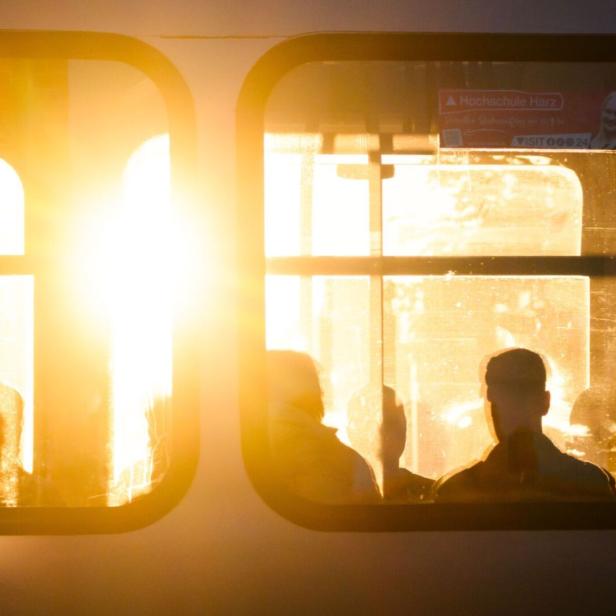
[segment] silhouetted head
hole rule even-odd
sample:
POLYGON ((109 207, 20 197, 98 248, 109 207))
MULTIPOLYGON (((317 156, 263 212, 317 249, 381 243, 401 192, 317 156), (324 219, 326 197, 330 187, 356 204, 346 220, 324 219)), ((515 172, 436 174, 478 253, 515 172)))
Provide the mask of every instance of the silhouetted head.
POLYGON ((515 348, 497 354, 491 357, 487 363, 485 372, 486 398, 490 405, 490 412, 496 437, 500 442, 520 430, 542 432, 541 419, 548 411, 550 403, 550 394, 546 390, 546 370, 544 362, 539 354, 524 348, 515 348))
POLYGON ((268 400, 270 404, 274 402, 291 405, 301 409, 307 412, 319 421, 323 418, 324 410, 321 387, 316 366, 312 358, 308 354, 292 351, 267 351, 267 366, 268 400))

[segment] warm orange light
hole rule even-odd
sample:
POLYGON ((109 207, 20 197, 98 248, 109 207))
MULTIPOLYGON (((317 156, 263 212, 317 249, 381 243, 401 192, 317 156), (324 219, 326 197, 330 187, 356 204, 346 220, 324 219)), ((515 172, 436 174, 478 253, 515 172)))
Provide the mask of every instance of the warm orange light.
POLYGON ((107 264, 108 279, 106 286, 112 333, 111 358, 111 435, 112 473, 109 499, 111 504, 120 504, 149 489, 152 470, 152 453, 146 412, 159 400, 166 399, 171 395, 172 379, 172 340, 171 336, 173 303, 172 280, 174 262, 173 221, 170 192, 169 136, 162 135, 148 140, 137 149, 129 160, 124 173, 122 202, 116 214, 107 264))
MULTIPOLYGON (((169 404, 172 391, 172 332, 175 319, 193 318, 188 293, 198 288, 193 265, 198 248, 195 225, 181 217, 178 204, 172 201, 169 138, 165 133, 147 140, 130 156, 123 173, 121 190, 118 195, 110 194, 82 208, 82 219, 77 221, 80 262, 73 265, 79 273, 80 300, 94 328, 107 328, 110 338, 110 437, 109 446, 111 466, 108 487, 109 505, 120 505, 151 489, 153 480, 160 480, 161 465, 157 467, 156 457, 167 441, 169 404)), ((159 458, 168 459, 165 450, 159 458)))
MULTIPOLYGON (((328 277, 268 276, 266 280, 266 341, 269 348, 290 348, 308 352, 322 365, 327 421, 376 467, 380 408, 366 409, 350 423, 350 406, 356 393, 369 384, 381 343, 384 347, 384 377, 405 402, 407 419, 407 447, 401 463, 412 470, 436 477, 481 455, 491 440, 480 393, 479 364, 485 355, 506 347, 527 346, 545 355, 550 367, 551 410, 544 423, 559 446, 573 430, 568 417, 576 396, 589 385, 589 279, 584 277, 457 276, 453 273, 439 277, 384 277, 382 301, 378 277, 328 277)), ((487 164, 445 163, 435 156, 387 155, 382 162, 393 167, 395 175, 382 181, 383 253, 387 255, 467 256, 472 255, 580 255, 583 197, 579 179, 573 171, 539 157, 522 157, 511 164, 503 158, 487 164)), ((370 254, 370 186, 366 174, 344 174, 344 169, 368 164, 367 155, 321 155, 307 147, 304 152, 285 147, 284 135, 265 139, 266 169, 266 255, 272 256, 321 255, 361 256, 370 254)))

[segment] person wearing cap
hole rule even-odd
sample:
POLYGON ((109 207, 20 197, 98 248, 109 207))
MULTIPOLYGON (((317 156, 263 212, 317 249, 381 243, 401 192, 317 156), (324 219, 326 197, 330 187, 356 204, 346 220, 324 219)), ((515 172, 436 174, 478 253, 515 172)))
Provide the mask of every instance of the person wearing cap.
POLYGON ((616 498, 614 478, 604 469, 561 452, 543 432, 542 420, 550 408, 550 393, 546 389, 546 371, 544 362, 539 354, 524 348, 516 348, 500 352, 490 358, 486 365, 484 395, 493 434, 497 443, 482 461, 437 482, 433 491, 436 502, 511 502, 552 500, 574 501, 611 500, 616 498))

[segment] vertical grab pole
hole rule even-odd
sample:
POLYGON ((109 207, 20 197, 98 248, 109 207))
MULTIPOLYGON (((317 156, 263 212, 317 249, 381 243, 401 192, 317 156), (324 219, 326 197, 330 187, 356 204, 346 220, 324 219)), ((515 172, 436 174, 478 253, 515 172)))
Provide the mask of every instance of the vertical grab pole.
MULTIPOLYGON (((370 276, 369 290, 370 298, 370 334, 369 341, 370 363, 370 389, 372 390, 370 398, 376 400, 381 411, 381 422, 383 418, 382 406, 383 401, 384 361, 383 312, 383 277, 379 272, 370 276)), ((380 142, 380 137, 378 149, 369 151, 369 169, 368 173, 369 185, 369 216, 370 238, 370 257, 381 257, 383 253, 383 235, 382 188, 383 170, 382 166, 380 142)), ((384 485, 383 468, 379 474, 381 481, 381 489, 384 485)))
MULTIPOLYGON (((314 171, 314 156, 313 152, 302 153, 301 166, 301 188, 299 242, 301 256, 312 256, 313 248, 313 193, 314 171)), ((313 343, 313 280, 311 276, 300 276, 300 324, 302 335, 305 341, 307 351, 314 357, 316 352, 313 343)))

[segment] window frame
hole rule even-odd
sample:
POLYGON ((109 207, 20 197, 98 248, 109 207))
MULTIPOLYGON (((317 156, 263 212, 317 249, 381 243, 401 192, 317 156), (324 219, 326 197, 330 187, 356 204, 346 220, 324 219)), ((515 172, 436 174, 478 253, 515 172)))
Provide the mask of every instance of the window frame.
MULTIPOLYGON (((0 508, 0 535, 117 533, 138 529, 155 522, 177 505, 187 491, 196 469, 199 449, 198 421, 199 383, 196 356, 198 351, 193 330, 195 323, 173 324, 173 393, 171 399, 171 426, 172 454, 169 468, 162 481, 148 493, 123 506, 71 507, 30 507, 0 508)), ((173 178, 172 192, 183 197, 177 200, 176 208, 198 217, 197 203, 187 198, 192 192, 192 180, 196 177, 197 135, 194 104, 186 83, 176 68, 162 53, 143 42, 123 35, 91 32, 37 31, 16 31, 0 30, 0 57, 4 59, 46 59, 114 61, 130 65, 151 80, 157 88, 166 107, 170 139, 171 174, 173 178)), ((23 256, 14 255, 0 256, 0 275, 17 274, 37 276, 44 266, 36 256, 28 257, 27 251, 23 256)), ((27 185, 25 207, 27 211, 27 185)))
POLYGON ((348 61, 437 61, 616 62, 616 36, 605 35, 356 33, 306 35, 284 41, 264 54, 246 76, 239 98, 237 112, 237 140, 238 256, 240 280, 238 300, 239 350, 239 383, 242 447, 247 472, 256 490, 269 506, 292 522, 311 529, 331 531, 512 530, 616 529, 616 502, 562 503, 431 504, 327 505, 305 500, 283 488, 270 471, 265 392, 265 309, 264 286, 266 273, 315 276, 327 274, 377 276, 402 275, 444 275, 454 270, 458 275, 582 275, 596 278, 616 275, 616 256, 540 257, 281 257, 266 259, 264 248, 264 152, 263 141, 267 101, 274 87, 290 71, 307 62, 348 61))

